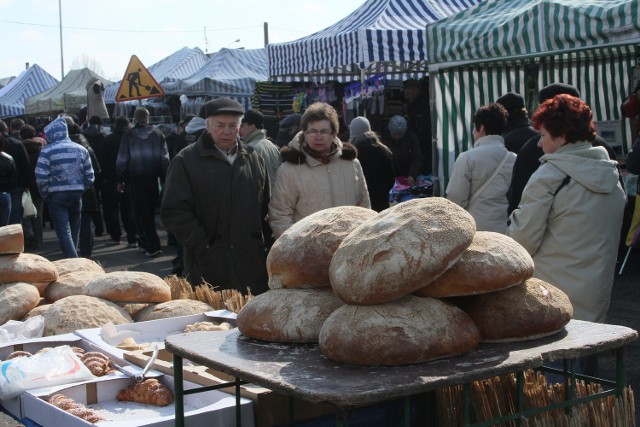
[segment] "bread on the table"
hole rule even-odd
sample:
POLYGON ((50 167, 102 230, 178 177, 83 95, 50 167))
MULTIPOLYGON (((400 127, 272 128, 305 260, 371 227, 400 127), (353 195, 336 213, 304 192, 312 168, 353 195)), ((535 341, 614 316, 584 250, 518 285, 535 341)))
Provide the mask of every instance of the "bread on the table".
POLYGON ((21 224, 12 224, 0 227, 0 255, 13 254, 18 254, 24 252, 24 241, 23 230, 21 224))
POLYGON ((65 258, 53 261, 52 262, 56 267, 60 276, 69 273, 81 271, 92 271, 102 273, 106 272, 100 264, 93 260, 86 258, 79 257, 77 258, 65 258))
POLYGON ((22 253, 15 255, 0 255, 0 284, 20 282, 33 283, 42 283, 46 285, 58 279, 58 273, 57 269, 53 263, 40 255, 29 253, 22 253))
POLYGON ((116 399, 119 401, 126 401, 159 406, 166 406, 172 403, 174 399, 172 391, 166 386, 154 378, 150 378, 135 383, 117 393, 116 399))
POLYGON ((70 272, 59 275, 58 279, 47 286, 44 291, 44 295, 47 301, 54 302, 65 297, 72 295, 83 295, 86 284, 92 280, 107 273, 97 271, 87 270, 78 270, 80 271, 70 272))
POLYGON ((20 320, 30 311, 37 306, 40 301, 40 295, 38 289, 29 283, 18 282, 4 285, 0 285, 0 326, 11 320, 20 320))
POLYGON ((114 302, 154 302, 159 303, 171 300, 171 290, 169 285, 161 278, 154 274, 146 272, 118 271, 114 271, 100 276, 88 282, 84 289, 84 294, 114 302))
POLYGON ((326 318, 344 303, 328 288, 318 288, 314 289, 273 289, 256 296, 244 306, 237 316, 237 325, 240 332, 249 337, 265 341, 288 343, 306 343, 317 342, 320 330, 326 318))
POLYGON ((320 349, 325 356, 334 361, 347 364, 372 366, 379 365, 390 366, 417 363, 466 353, 476 348, 479 342, 479 332, 470 317, 457 307, 437 299, 416 297, 409 295, 399 300, 381 304, 364 306, 352 305, 343 305, 329 316, 322 327, 320 334, 320 349))
POLYGON ((110 321, 115 325, 134 322, 125 310, 113 303, 102 299, 84 295, 73 295, 57 301, 50 305, 43 316, 45 321, 44 335, 47 336, 74 332, 78 329, 94 328, 103 326, 110 321))
POLYGON ((471 317, 478 328, 481 336, 481 342, 509 342, 530 340, 552 335, 561 331, 570 320, 573 314, 573 307, 567 295, 556 287, 542 280, 535 278, 530 278, 524 283, 505 289, 490 293, 451 299, 471 317))
POLYGON ((475 231, 475 221, 469 213, 454 203, 440 197, 430 197, 406 201, 383 211, 353 230, 342 242, 334 254, 330 266, 330 278, 333 291, 347 304, 377 304, 396 300, 423 287, 437 278, 456 262, 466 248, 471 244, 475 231))
POLYGON ((205 302, 191 299, 178 299, 149 306, 139 311, 135 316, 136 322, 154 320, 172 317, 176 317, 197 314, 201 314, 205 312, 213 310, 213 308, 205 302))
POLYGON ((377 215, 376 211, 356 206, 340 206, 319 211, 304 218, 297 222, 283 233, 275 242, 269 252, 267 259, 267 269, 269 276, 269 285, 270 289, 289 288, 313 288, 329 286, 329 266, 333 254, 343 239, 355 228, 368 219, 377 215))
POLYGON ((479 294, 499 290, 522 283, 533 275, 534 265, 533 260, 524 247, 510 237, 500 233, 485 231, 477 231, 470 246, 463 253, 459 260, 439 277, 426 286, 416 291, 414 295, 438 298, 479 294))

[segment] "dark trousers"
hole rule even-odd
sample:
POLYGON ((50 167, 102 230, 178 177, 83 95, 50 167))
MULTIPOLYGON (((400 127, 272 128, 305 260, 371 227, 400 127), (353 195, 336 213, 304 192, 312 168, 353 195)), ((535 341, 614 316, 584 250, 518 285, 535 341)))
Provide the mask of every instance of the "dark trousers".
POLYGON ((120 241, 122 233, 120 218, 120 205, 121 193, 117 192, 117 183, 105 183, 102 187, 102 193, 103 213, 106 231, 113 241, 120 241))
POLYGON ((156 230, 155 216, 155 212, 159 199, 158 178, 138 178, 131 180, 126 183, 126 187, 130 197, 139 240, 139 246, 151 253, 155 252, 161 249, 161 245, 159 237, 156 230))
POLYGON ((79 236, 78 251, 78 255, 81 257, 90 259, 92 255, 92 252, 94 244, 94 239, 93 220, 94 212, 81 212, 81 216, 79 236))

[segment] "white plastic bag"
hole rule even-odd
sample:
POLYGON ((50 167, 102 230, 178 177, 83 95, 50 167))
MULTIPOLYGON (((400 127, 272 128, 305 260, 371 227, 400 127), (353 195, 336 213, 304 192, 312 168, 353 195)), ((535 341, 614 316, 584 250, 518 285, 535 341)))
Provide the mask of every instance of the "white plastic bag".
POLYGON ((33 203, 31 195, 29 190, 25 190, 22 194, 23 217, 33 217, 37 216, 37 209, 33 203))
POLYGON ((53 386, 92 379, 93 375, 68 345, 51 348, 45 352, 38 353, 29 357, 20 357, 4 361, 0 365, 0 400, 14 397, 29 389, 53 386))
POLYGON ((23 322, 19 321, 11 320, 0 326, 0 343, 5 343, 22 339, 37 338, 43 336, 44 326, 44 319, 42 315, 34 316, 28 319, 23 322))

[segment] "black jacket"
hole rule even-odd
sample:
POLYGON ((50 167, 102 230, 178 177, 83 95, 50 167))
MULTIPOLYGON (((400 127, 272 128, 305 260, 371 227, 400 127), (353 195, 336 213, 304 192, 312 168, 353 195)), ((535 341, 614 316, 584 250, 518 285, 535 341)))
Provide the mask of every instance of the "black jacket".
POLYGON ((15 163, 18 176, 16 184, 19 188, 24 189, 29 188, 32 178, 32 170, 27 153, 22 141, 5 135, 4 139, 5 145, 4 151, 12 157, 15 163))
POLYGON ((14 160, 11 156, 4 152, 0 152, 0 192, 7 192, 11 191, 15 187, 17 180, 17 173, 14 160))
POLYGON ((389 192, 393 186, 395 181, 395 177, 391 152, 383 146, 375 144, 373 139, 375 135, 369 135, 366 133, 352 141, 357 150, 357 157, 361 164, 366 182, 372 209, 379 212, 389 207, 389 192))

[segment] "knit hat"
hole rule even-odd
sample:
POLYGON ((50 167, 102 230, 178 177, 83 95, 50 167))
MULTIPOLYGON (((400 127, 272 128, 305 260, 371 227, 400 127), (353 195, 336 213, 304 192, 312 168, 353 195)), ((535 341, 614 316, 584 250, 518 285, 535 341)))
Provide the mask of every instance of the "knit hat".
POLYGON ((229 98, 220 97, 205 104, 205 118, 210 116, 226 114, 239 115, 243 115, 245 111, 243 106, 238 102, 229 98))
POLYGON ((567 94, 576 97, 580 98, 580 92, 573 86, 567 84, 559 83, 553 83, 540 90, 539 95, 539 103, 541 103, 556 96, 560 94, 567 94))
POLYGON ((65 118, 63 117, 58 117, 52 122, 44 128, 45 136, 48 143, 52 143, 60 141, 66 140, 70 141, 68 134, 68 130, 65 118))
POLYGON ((244 115, 240 123, 247 123, 251 125, 255 125, 259 129, 264 128, 264 115, 260 111, 254 110, 248 110, 244 115))
POLYGON ((397 115, 391 118, 388 124, 388 128, 391 135, 398 135, 403 136, 406 132, 407 128, 407 124, 406 120, 403 116, 397 115))
POLYGON ((295 126, 299 126, 301 121, 301 114, 295 113, 286 117, 280 122, 279 127, 281 128, 285 128, 295 126))
POLYGON ((350 135, 348 140, 352 140, 360 136, 366 132, 371 130, 370 122, 367 118, 359 116, 354 118, 351 122, 349 126, 350 135))
POLYGON ((521 109, 525 108, 525 104, 524 99, 520 94, 512 92, 508 92, 497 99, 496 102, 501 105, 507 110, 514 110, 521 109))

